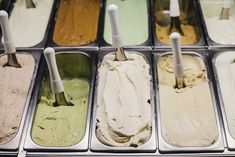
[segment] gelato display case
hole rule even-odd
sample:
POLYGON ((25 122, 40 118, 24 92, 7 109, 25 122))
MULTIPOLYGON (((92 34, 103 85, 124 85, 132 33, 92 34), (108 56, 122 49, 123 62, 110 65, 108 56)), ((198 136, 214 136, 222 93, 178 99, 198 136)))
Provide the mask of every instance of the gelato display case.
POLYGON ((0 45, 0 156, 36 157, 115 156, 132 157, 177 156, 235 156, 235 113, 234 109, 235 85, 235 42, 233 43, 235 36, 233 21, 235 10, 235 0, 86 0, 0 0, 0 8, 7 10, 0 13, 0 22, 5 38, 3 38, 5 49, 0 45), (14 42, 16 46, 16 57, 19 61, 20 66, 10 67, 5 64, 8 59, 12 57, 14 42), (53 64, 49 61, 45 50, 53 50, 53 64), (56 67, 59 78, 54 77, 52 67, 56 67), (61 89, 61 85, 64 90, 56 93, 55 88, 61 89), (57 104, 64 99, 65 105, 57 104), (9 27, 6 18, 9 13, 9 27), (10 29, 12 33, 12 38, 8 34, 10 29), (61 84, 55 87, 56 82, 61 84))

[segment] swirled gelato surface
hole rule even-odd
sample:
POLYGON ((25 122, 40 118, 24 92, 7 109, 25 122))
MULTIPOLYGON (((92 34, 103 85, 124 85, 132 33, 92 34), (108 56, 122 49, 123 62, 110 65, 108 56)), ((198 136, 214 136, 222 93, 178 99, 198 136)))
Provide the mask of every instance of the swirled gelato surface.
POLYGON ((127 54, 128 61, 114 61, 114 54, 109 54, 105 56, 99 68, 98 73, 97 107, 96 124, 96 134, 99 140, 104 144, 109 146, 124 147, 136 147, 141 145, 145 143, 150 138, 152 130, 151 117, 150 90, 150 76, 149 72, 150 68, 144 57, 134 53, 130 53, 132 54, 127 54))

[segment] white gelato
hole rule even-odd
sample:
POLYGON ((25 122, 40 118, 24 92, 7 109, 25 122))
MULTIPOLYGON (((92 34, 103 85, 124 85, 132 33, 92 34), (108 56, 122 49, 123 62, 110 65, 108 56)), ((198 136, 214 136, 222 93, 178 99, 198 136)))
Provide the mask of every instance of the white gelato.
POLYGON ((209 35, 210 38, 214 41, 220 44, 235 44, 235 19, 231 17, 230 18, 229 20, 219 20, 219 17, 215 17, 211 18, 205 18, 207 28, 209 35))
POLYGON ((188 55, 183 55, 184 70, 185 76, 184 78, 186 87, 182 89, 178 89, 174 88, 175 82, 175 77, 173 71, 173 59, 172 55, 168 55, 160 58, 157 63, 159 83, 160 114, 161 120, 161 130, 164 140, 173 146, 180 147, 200 147, 209 146, 213 144, 218 138, 218 131, 216 119, 214 111, 212 99, 208 82, 207 77, 207 73, 205 65, 203 61, 200 57, 188 55))
POLYGON ((50 15, 52 7, 54 0, 33 0, 36 6, 36 8, 27 8, 26 5, 25 0, 17 0, 13 9, 11 13, 10 18, 9 20, 13 38, 16 47, 29 47, 34 46, 42 41, 45 35, 46 30, 50 15))
POLYGON ((229 131, 232 137, 235 139, 235 103, 234 105, 235 99, 235 61, 234 63, 235 56, 235 52, 233 51, 228 51, 226 52, 221 54, 216 58, 215 63, 217 73, 219 81, 220 89, 222 96, 223 103, 225 108, 226 117, 228 124, 229 131))
POLYGON ((96 134, 99 140, 103 143, 110 146, 126 147, 130 146, 132 147, 136 147, 145 143, 149 138, 151 134, 151 115, 150 92, 150 79, 151 77, 149 73, 150 67, 142 55, 134 54, 127 54, 128 61, 114 61, 114 55, 110 54, 105 56, 99 68, 98 80, 97 111, 97 127, 96 134))
POLYGON ((218 43, 221 44, 229 44, 227 45, 235 44, 235 6, 233 2, 230 9, 230 15, 229 19, 221 20, 219 19, 222 9, 223 5, 223 0, 209 0, 211 1, 205 0, 200 0, 201 5, 203 14, 205 21, 205 22, 209 36, 213 41, 218 43))

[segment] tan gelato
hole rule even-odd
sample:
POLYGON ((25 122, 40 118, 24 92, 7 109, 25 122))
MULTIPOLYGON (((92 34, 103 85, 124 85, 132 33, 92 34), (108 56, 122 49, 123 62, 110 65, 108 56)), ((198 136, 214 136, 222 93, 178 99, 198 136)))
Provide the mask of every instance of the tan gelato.
POLYGON ((217 124, 213 107, 213 104, 209 86, 207 77, 207 73, 205 65, 203 61, 200 57, 191 55, 183 55, 183 59, 185 75, 185 79, 186 87, 182 89, 174 89, 175 81, 175 77, 173 73, 173 59, 172 55, 168 55, 160 58, 157 65, 158 69, 159 85, 160 107, 161 125, 162 129, 161 130, 164 140, 173 146, 180 147, 200 147, 209 146, 213 144, 218 138, 218 131, 217 124))
MULTIPOLYGON (((181 27, 184 33, 185 34, 181 36, 181 41, 182 45, 189 45, 196 44, 198 41, 196 32, 193 26, 189 25, 187 25, 181 24, 181 27)), ((170 27, 170 25, 166 26, 164 26, 164 27, 157 24, 156 25, 156 32, 157 38, 161 43, 166 44, 170 44, 171 42, 169 36, 169 32, 168 34, 170 27)))
POLYGON ((146 61, 141 55, 133 54, 128 54, 127 56, 129 60, 127 61, 114 61, 114 55, 109 54, 105 56, 98 70, 99 74, 98 86, 97 105, 96 126, 97 128, 96 133, 97 137, 103 144, 111 146, 122 147, 136 147, 143 144, 148 140, 151 135, 151 115, 150 92, 150 84, 149 65, 146 61))
POLYGON ((89 44, 95 40, 97 36, 98 24, 100 0, 61 0, 59 8, 56 17, 56 21, 55 28, 53 36, 53 41, 57 44, 63 46, 77 46, 82 45, 89 44))
POLYGON ((15 136, 19 128, 23 112, 28 94, 29 86, 30 88, 31 81, 34 71, 35 62, 34 58, 30 55, 19 54, 21 55, 17 55, 18 60, 22 67, 22 68, 7 67, 3 67, 7 60, 7 56, 5 55, 1 57, 0 58, 0 144, 5 144, 12 140, 15 136))
MULTIPOLYGON (((199 21, 198 21, 193 4, 194 3, 189 0, 186 2, 179 1, 180 5, 180 10, 181 10, 179 19, 180 21, 182 30, 184 34, 181 38, 181 44, 184 45, 192 45, 198 43, 200 39, 200 36, 198 26, 197 26, 199 21)), ((165 44, 169 45, 171 42, 169 37, 170 23, 171 20, 170 17, 169 7, 170 1, 162 0, 155 0, 155 22, 156 20, 155 27, 155 35, 157 38, 157 40, 163 44, 165 44)), ((173 28, 172 32, 177 32, 176 28, 175 31, 173 28)))

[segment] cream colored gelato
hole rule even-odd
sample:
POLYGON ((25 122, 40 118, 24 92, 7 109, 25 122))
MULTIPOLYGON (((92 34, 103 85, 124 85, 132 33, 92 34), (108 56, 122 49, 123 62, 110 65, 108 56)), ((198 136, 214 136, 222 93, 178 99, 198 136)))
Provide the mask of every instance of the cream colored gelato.
POLYGON ((206 0, 200 0, 201 5, 203 14, 205 21, 205 22, 209 36, 212 40, 220 44, 235 44, 235 7, 234 2, 232 6, 231 4, 230 12, 230 16, 228 20, 227 19, 223 20, 220 20, 219 17, 221 13, 222 7, 222 0, 217 0, 209 1, 209 2, 206 0))
POLYGON ((149 65, 143 57, 140 55, 134 54, 127 54, 128 61, 114 61, 114 55, 110 54, 105 56, 99 68, 98 80, 97 111, 96 123, 97 127, 96 134, 98 138, 103 144, 111 146, 124 147, 136 147, 145 143, 149 138, 152 132, 151 127, 151 115, 150 92, 150 84, 149 65))
POLYGON ((183 59, 185 76, 185 81, 186 87, 182 89, 174 89, 175 81, 175 77, 173 73, 173 59, 172 55, 168 55, 160 58, 157 65, 158 69, 159 85, 160 107, 161 126, 162 128, 161 130, 164 140, 173 146, 180 147, 200 147, 209 146, 213 144, 218 138, 218 131, 217 124, 213 107, 213 104, 209 86, 207 77, 207 73, 205 65, 203 61, 200 57, 189 55, 183 55, 183 59))
POLYGON ((34 58, 30 55, 20 54, 21 55, 17 55, 18 60, 22 67, 22 68, 7 67, 3 67, 7 60, 7 56, 5 55, 1 57, 0 58, 0 144, 4 144, 7 143, 13 139, 18 131, 22 116, 28 94, 28 92, 31 82, 32 77, 34 72, 35 62, 34 58))
POLYGON ((235 44, 235 18, 230 17, 230 19, 228 20, 219 20, 219 19, 218 15, 217 17, 209 18, 205 18, 207 28, 210 38, 214 41, 221 44, 235 44))
POLYGON ((16 47, 29 47, 34 46, 42 41, 45 35, 46 30, 50 15, 52 7, 54 0, 33 0, 36 6, 36 8, 26 8, 25 0, 17 0, 13 9, 11 13, 9 21, 11 30, 12 32, 13 39, 15 43, 16 47))
POLYGON ((235 61, 234 63, 235 56, 235 52, 233 51, 227 51, 227 52, 220 54, 216 59, 215 64, 218 77, 219 81, 220 89, 222 96, 223 103, 225 108, 226 118, 228 126, 229 131, 232 137, 235 139, 235 104, 234 106, 235 98, 235 61))

